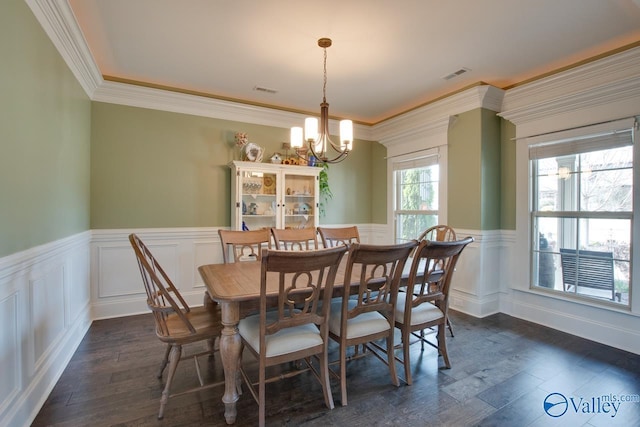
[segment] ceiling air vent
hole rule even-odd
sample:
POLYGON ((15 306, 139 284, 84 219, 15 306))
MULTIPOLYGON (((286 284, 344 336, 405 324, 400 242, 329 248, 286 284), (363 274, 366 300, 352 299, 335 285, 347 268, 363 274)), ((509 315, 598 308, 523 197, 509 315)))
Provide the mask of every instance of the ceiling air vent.
POLYGON ((444 80, 449 80, 459 76, 471 70, 467 68, 462 68, 458 70, 443 77, 444 80))
POLYGON ((271 94, 273 94, 277 93, 277 90, 264 87, 256 86, 252 89, 255 91, 263 92, 271 94))

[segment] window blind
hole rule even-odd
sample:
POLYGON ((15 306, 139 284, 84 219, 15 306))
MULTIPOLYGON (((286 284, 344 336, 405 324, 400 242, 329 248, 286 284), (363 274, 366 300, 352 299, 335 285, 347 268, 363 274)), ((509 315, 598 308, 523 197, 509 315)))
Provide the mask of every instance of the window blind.
POLYGON ((439 156, 437 152, 431 152, 429 153, 417 154, 411 158, 407 158, 403 160, 395 160, 393 163, 393 171, 426 167, 438 164, 439 156))
POLYGON ((635 119, 632 118, 565 131, 556 132, 534 137, 527 138, 529 149, 529 156, 531 160, 575 154, 579 154, 606 149, 617 148, 633 144, 635 119))

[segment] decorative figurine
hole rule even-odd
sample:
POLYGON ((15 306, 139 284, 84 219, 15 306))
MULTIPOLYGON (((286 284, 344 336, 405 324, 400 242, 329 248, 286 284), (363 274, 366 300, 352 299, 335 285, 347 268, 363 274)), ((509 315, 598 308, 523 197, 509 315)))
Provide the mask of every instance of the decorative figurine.
POLYGON ((279 153, 275 153, 270 159, 271 163, 276 164, 280 164, 282 163, 282 159, 279 153))

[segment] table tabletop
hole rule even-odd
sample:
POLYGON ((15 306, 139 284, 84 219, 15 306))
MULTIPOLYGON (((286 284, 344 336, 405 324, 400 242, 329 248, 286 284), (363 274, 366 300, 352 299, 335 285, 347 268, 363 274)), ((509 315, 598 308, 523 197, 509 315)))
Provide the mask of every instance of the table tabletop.
MULTIPOLYGON (((225 264, 209 264, 200 266, 198 269, 200 273, 212 299, 219 302, 227 301, 230 302, 239 302, 259 299, 260 293, 260 285, 261 263, 253 261, 252 261, 225 264)), ((344 276, 346 269, 346 261, 347 257, 345 256, 339 265, 334 284, 334 289, 340 289, 344 287, 344 276)), ((267 295, 278 295, 278 288, 277 273, 269 272, 267 278, 267 295), (269 276, 274 276, 273 280, 269 280, 269 276)), ((353 277, 352 282, 357 281, 357 277, 353 277)), ((354 270, 354 276, 358 274, 354 270)))
MULTIPOLYGON (((212 264, 202 265, 198 269, 212 299, 219 302, 239 302, 259 299, 260 294, 260 285, 261 263, 256 261, 248 261, 225 264, 212 264)), ((344 277, 346 270, 348 256, 345 255, 338 268, 334 284, 334 291, 340 293, 344 286, 344 277)), ((272 272, 267 275, 273 275, 274 280, 267 279, 267 295, 277 296, 278 289, 277 273, 272 272)), ((406 261, 403 271, 403 280, 408 278, 412 262, 411 257, 406 261)), ((359 280, 359 271, 354 269, 350 283, 357 284, 359 280)))

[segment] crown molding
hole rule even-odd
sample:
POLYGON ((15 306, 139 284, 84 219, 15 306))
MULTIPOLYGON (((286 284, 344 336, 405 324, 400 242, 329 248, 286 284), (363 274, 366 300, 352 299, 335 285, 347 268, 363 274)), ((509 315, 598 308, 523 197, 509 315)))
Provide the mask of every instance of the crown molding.
POLYGON ((485 108, 497 112, 501 111, 502 101, 505 92, 501 89, 488 85, 481 85, 469 89, 393 118, 382 122, 372 127, 374 139, 386 146, 394 145, 412 138, 439 133, 446 131, 451 116, 479 108, 485 108))
POLYGON ((64 60, 87 95, 91 99, 96 88, 104 82, 102 76, 85 41, 74 15, 67 1, 39 0, 25 0, 40 24, 64 60))
MULTIPOLYGON (((104 80, 85 41, 67 0, 25 0, 90 99, 96 101, 174 112, 263 125, 289 128, 304 122, 305 115, 298 113, 192 95, 104 80)), ((415 110, 372 126, 361 124, 354 124, 354 137, 367 140, 385 140, 389 143, 402 137, 407 137, 413 134, 439 132, 448 122, 448 116, 480 107, 500 111, 504 91, 491 86, 478 86, 415 110)), ((337 134, 340 126, 336 120, 330 120, 330 132, 337 134)))
POLYGON ((288 127, 297 122, 304 121, 304 117, 300 114, 246 104, 238 103, 200 96, 181 93, 117 82, 106 81, 95 90, 92 100, 94 101, 187 114, 220 119, 245 122, 280 127, 288 127))
MULTIPOLYGON (((379 141, 387 147, 409 139, 439 134, 447 130, 449 116, 478 108, 484 108, 494 111, 517 126, 535 123, 550 117, 571 114, 582 109, 634 103, 640 96, 640 46, 506 91, 489 85, 477 86, 373 125, 358 124, 354 125, 354 138, 379 141)), ((270 126, 288 128, 302 123, 305 115, 298 113, 139 86, 124 83, 110 82, 104 80, 92 56, 67 0, 24 0, 88 96, 91 100, 270 126)), ((337 135, 339 127, 337 121, 330 120, 330 132, 337 135)))
MULTIPOLYGON (((303 124, 305 116, 303 114, 198 96, 104 80, 86 43, 68 1, 64 0, 25 0, 40 24, 70 69, 90 100, 208 117, 285 128, 303 124)), ((372 138, 369 125, 354 124, 354 137, 368 140, 372 138)), ((330 132, 339 134, 339 121, 329 120, 330 132)))
MULTIPOLYGON (((242 122, 275 127, 289 128, 293 126, 302 126, 306 115, 269 108, 199 96, 116 82, 104 81, 94 92, 93 101, 173 112, 225 120, 242 122)), ((370 139, 370 132, 367 126, 354 124, 354 137, 361 139, 370 139)), ((329 120, 330 133, 339 134, 339 122, 335 120, 329 120)))
MULTIPOLYGON (((124 83, 110 82, 104 80, 87 45, 67 0, 25 0, 40 24, 70 69, 90 100, 215 118, 271 126, 288 128, 303 123, 306 116, 302 114, 199 96, 143 87, 124 83)), ((370 126, 354 123, 354 138, 371 140, 372 136, 370 126)), ((339 134, 339 123, 335 120, 329 120, 330 132, 339 134)))
POLYGON ((597 107, 612 103, 621 102, 640 96, 640 76, 637 72, 640 68, 640 48, 634 48, 618 54, 518 87, 513 88, 507 91, 503 102, 502 112, 498 115, 511 121, 518 126, 549 117, 572 112, 581 109, 597 107))
POLYGON ((640 76, 635 77, 597 87, 585 88, 584 91, 537 102, 517 108, 513 108, 498 114, 500 116, 512 122, 518 126, 550 117, 568 113, 572 113, 582 109, 588 109, 622 102, 636 98, 640 100, 640 76))

